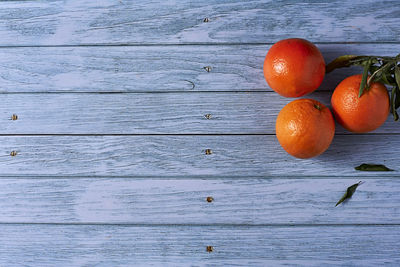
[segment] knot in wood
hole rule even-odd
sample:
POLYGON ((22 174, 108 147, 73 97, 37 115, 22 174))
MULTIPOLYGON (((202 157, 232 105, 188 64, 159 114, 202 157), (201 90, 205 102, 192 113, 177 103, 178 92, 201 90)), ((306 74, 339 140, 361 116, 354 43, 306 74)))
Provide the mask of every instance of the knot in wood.
POLYGON ((213 202, 214 198, 213 200, 213 197, 209 196, 206 198, 206 201, 210 203, 213 202))
POLYGON ((207 246, 206 249, 206 251, 210 253, 213 252, 213 247, 211 246, 207 246))
POLYGON ((16 156, 17 155, 17 151, 11 151, 10 154, 10 156, 16 156))
POLYGON ((205 152, 206 155, 211 155, 213 153, 211 149, 206 149, 205 152))

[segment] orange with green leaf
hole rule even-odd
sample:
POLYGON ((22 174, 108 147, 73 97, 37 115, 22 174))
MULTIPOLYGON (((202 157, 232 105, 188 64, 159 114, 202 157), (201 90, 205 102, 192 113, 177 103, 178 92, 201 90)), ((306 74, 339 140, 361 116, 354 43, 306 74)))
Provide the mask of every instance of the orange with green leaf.
POLYGON ((342 91, 332 95, 332 104, 339 108, 333 112, 339 115, 338 121, 343 123, 342 125, 350 130, 354 129, 358 132, 366 132, 375 129, 381 125, 386 118, 385 115, 390 106, 390 111, 393 115, 396 122, 399 118, 397 110, 400 106, 400 69, 399 65, 400 59, 400 54, 395 57, 381 56, 367 56, 345 55, 337 58, 327 65, 326 72, 328 73, 338 68, 353 66, 363 66, 363 74, 350 78, 343 84, 341 83, 336 90, 342 91), (351 101, 346 98, 343 87, 348 87, 348 91, 358 90, 358 98, 353 97, 351 101), (355 115, 350 115, 346 108, 340 108, 348 103, 353 106, 352 110, 355 115), (391 86, 391 95, 389 100, 385 85, 391 86), (359 117, 359 122, 351 121, 350 117, 359 117), (357 124, 369 124, 371 127, 362 127, 357 124), (368 112, 366 107, 369 103, 371 105, 368 112), (348 118, 347 123, 344 121, 348 118), (377 112, 377 115, 372 114, 377 112))
POLYGON ((388 91, 384 84, 377 82, 372 82, 364 89, 360 97, 360 85, 362 82, 362 75, 353 75, 345 79, 337 86, 332 95, 331 102, 333 112, 337 122, 349 131, 357 133, 364 133, 372 131, 380 127, 386 120, 388 116, 390 107, 388 91))

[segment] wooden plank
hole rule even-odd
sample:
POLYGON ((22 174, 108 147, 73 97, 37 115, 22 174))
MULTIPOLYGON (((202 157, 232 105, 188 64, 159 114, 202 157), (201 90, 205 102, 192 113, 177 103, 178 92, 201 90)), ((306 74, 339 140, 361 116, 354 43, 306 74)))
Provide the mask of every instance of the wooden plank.
MULTIPOLYGON (((219 45, 215 46, 189 45, 178 46, 88 47, 40 47, 6 48, 0 49, 0 92, 156 92, 180 91, 184 92, 203 91, 271 91, 264 78, 262 69, 265 56, 270 46, 266 45, 219 45), (203 68, 210 66, 209 73, 203 68)), ((392 56, 397 55, 400 49, 400 44, 318 44, 327 62, 343 54, 376 54, 392 56)), ((340 81, 349 75, 362 72, 360 66, 350 69, 337 70, 327 75, 319 90, 332 91, 340 81)), ((0 6, 5 3, 1 1, 0 6)))
POLYGON ((324 176, 357 176, 370 175, 391 176, 399 174, 397 149, 400 141, 397 135, 381 135, 337 135, 328 151, 317 158, 305 160, 296 159, 288 155, 280 146, 274 135, 207 136, 173 136, 154 135, 144 136, 0 136, 0 167, 3 175, 102 175, 153 176, 157 175, 168 176, 198 175, 233 176, 280 176, 284 175, 293 176, 303 175, 324 176), (372 163, 384 164, 397 171, 389 172, 372 173, 355 171, 354 167, 362 163, 372 163))
POLYGON ((196 43, 253 43, 274 42, 280 39, 296 36, 327 42, 347 42, 400 41, 400 19, 397 15, 399 9, 397 1, 376 2, 372 0, 364 1, 354 1, 346 3, 342 1, 314 2, 268 1, 264 0, 252 1, 200 1, 196 2, 186 1, 180 3, 161 1, 144 2, 128 1, 94 1, 88 0, 64 2, 65 1, 3 1, 0 5, 0 45, 70 45, 91 44, 196 43), (203 21, 208 17, 208 22, 203 21))
MULTIPOLYGON (((201 93, 185 94, 179 93, 157 94, 37 94, 0 94, 0 122, 3 127, 0 131, 1 134, 274 134, 276 118, 282 107, 294 99, 284 98, 273 92, 261 93, 250 94, 246 93, 201 93), (12 114, 18 115, 18 120, 11 120, 12 114)), ((399 123, 394 121, 390 114, 385 125, 373 132, 378 133, 400 133, 399 123)), ((320 101, 326 105, 330 106, 331 92, 316 92, 306 97, 313 98, 320 101)), ((337 134, 350 133, 341 127, 337 127, 337 134)))
POLYGON ((316 266, 329 265, 372 265, 377 266, 388 265, 395 266, 399 263, 400 235, 397 226, 347 226, 341 227, 333 226, 311 227, 218 227, 214 226, 200 227, 187 226, 165 227, 149 227, 98 225, 3 225, 0 229, 0 261, 8 266, 33 264, 43 266, 65 265, 136 266, 147 266, 151 265, 164 266, 210 265, 217 266, 228 264, 233 266, 298 265, 316 266), (213 253, 206 252, 206 246, 213 246, 213 253))
POLYGON ((275 179, 263 179, 248 177, 244 179, 220 179, 206 178, 194 179, 180 178, 176 179, 166 178, 131 179, 127 178, 39 178, 0 178, 1 191, 0 196, 1 208, 0 223, 74 223, 163 224, 173 225, 178 224, 244 224, 248 225, 313 224, 400 224, 399 206, 400 202, 400 179, 394 178, 390 179, 361 177, 357 179, 325 179, 311 178, 287 179, 283 177, 275 179), (337 207, 334 206, 349 186, 361 180, 366 182, 359 187, 351 200, 337 207), (213 197, 212 202, 207 202, 206 197, 213 197))

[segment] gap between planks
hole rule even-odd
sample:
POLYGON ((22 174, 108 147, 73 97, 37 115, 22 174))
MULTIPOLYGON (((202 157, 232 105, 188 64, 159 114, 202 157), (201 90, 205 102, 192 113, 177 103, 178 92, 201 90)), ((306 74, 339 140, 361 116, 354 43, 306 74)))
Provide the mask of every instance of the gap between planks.
MULTIPOLYGON (((24 91, 12 92, 0 91, 0 95, 8 95, 29 94, 33 94, 37 95, 42 94, 55 94, 59 95, 66 94, 93 94, 95 95, 100 94, 104 95, 105 94, 178 94, 176 93, 183 94, 188 94, 188 93, 192 94, 199 93, 203 94, 204 93, 208 94, 213 93, 247 93, 245 94, 252 93, 271 93, 275 91, 271 90, 268 90, 256 88, 255 89, 249 90, 236 91, 228 90, 206 91, 202 90, 190 91, 175 90, 161 91, 91 91, 93 92, 87 91, 39 91, 35 92, 29 91, 24 91)), ((333 92, 329 89, 319 89, 316 93, 323 92, 333 92)))
POLYGON ((228 223, 192 224, 185 223, 179 224, 174 223, 172 224, 164 223, 160 224, 154 223, 137 223, 95 223, 87 222, 83 223, 77 222, 66 223, 66 222, 61 223, 57 222, 0 222, 0 225, 34 225, 75 226, 110 226, 139 227, 210 227, 233 228, 275 228, 298 227, 347 227, 351 226, 370 227, 374 227, 378 226, 383 227, 387 227, 400 226, 400 223, 333 223, 332 224, 326 223, 311 223, 307 224, 301 223, 288 223, 266 224, 246 224, 240 223, 236 224, 232 223, 228 223))
MULTIPOLYGON (((25 180, 23 179, 41 180, 76 179, 76 180, 85 179, 120 179, 143 180, 153 179, 162 180, 189 180, 187 179, 196 180, 230 180, 234 179, 241 180, 271 180, 275 179, 279 180, 286 179, 296 180, 313 179, 327 180, 332 179, 355 180, 371 180, 383 177, 381 175, 360 176, 348 175, 337 176, 327 175, 318 175, 296 176, 284 176, 280 175, 278 176, 227 176, 213 175, 207 176, 197 175, 175 176, 136 176, 128 175, 124 176, 118 175, 119 176, 107 175, 78 175, 80 176, 72 175, 68 176, 62 175, 34 175, 28 174, 26 175, 0 175, 0 179, 8 179, 25 180)), ((400 179, 400 174, 395 174, 393 175, 384 177, 386 179, 400 179)))
MULTIPOLYGON (((78 136, 97 137, 106 136, 104 137, 111 136, 276 136, 272 133, 203 133, 184 133, 180 134, 172 133, 173 134, 165 133, 139 133, 141 134, 135 133, 117 133, 119 134, 114 133, 106 134, 108 133, 100 134, 96 134, 76 133, 70 134, 72 133, 47 133, 43 134, 23 133, 15 133, 11 134, 0 134, 0 137, 17 137, 22 136, 20 137, 51 136, 78 136)), ((364 135, 373 136, 387 136, 385 135, 393 136, 400 135, 400 133, 368 133, 364 134, 350 133, 335 133, 335 135, 342 136, 366 136, 364 135)))
MULTIPOLYGON (((193 175, 171 176, 166 175, 160 176, 150 175, 146 176, 140 175, 141 176, 123 175, 54 175, 36 175, 28 174, 26 175, 0 175, 0 179, 32 179, 37 180, 42 179, 46 180, 61 179, 121 179, 144 180, 152 179, 163 180, 186 180, 190 179, 199 180, 229 180, 233 179, 242 180, 271 180, 275 179, 279 180, 286 179, 300 180, 307 179, 322 179, 320 180, 336 179, 367 180, 371 180, 379 178, 383 176, 378 174, 374 175, 363 176, 345 175, 340 176, 324 175, 310 175, 302 176, 298 175, 286 176, 278 175, 280 176, 253 176, 255 175, 245 176, 241 175, 237 176, 211 175, 207 176, 201 175, 193 175)), ((386 179, 394 178, 395 179, 400 178, 400 174, 393 174, 393 175, 383 177, 386 179)))

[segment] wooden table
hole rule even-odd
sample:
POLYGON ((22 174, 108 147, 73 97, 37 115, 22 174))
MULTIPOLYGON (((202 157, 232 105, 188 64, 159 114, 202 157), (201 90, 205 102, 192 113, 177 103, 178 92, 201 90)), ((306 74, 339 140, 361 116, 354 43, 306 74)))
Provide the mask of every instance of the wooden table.
MULTIPOLYGON (((287 155, 279 145, 274 134, 275 118, 280 109, 291 100, 279 96, 268 87, 262 73, 263 60, 271 44, 283 38, 301 37, 317 43, 327 62, 342 54, 397 55, 400 51, 400 5, 398 1, 328 1, 324 3, 285 1, 136 1, 118 0, 34 1, 0 2, 0 118, 1 122, 0 143, 0 266, 171 266, 228 265, 251 266, 300 265, 313 266, 340 265, 400 265, 400 125, 390 117, 382 128, 370 134, 350 134, 339 127, 332 146, 326 153, 316 159, 298 160, 287 155), (366 162, 385 164, 396 171, 381 173, 357 172, 353 167, 366 162), (335 208, 335 204, 347 187, 360 180, 365 181, 348 203, 335 208)), ((338 70, 327 75, 323 84, 311 97, 329 104, 332 91, 340 81, 351 74, 362 72, 360 68, 338 70)))

